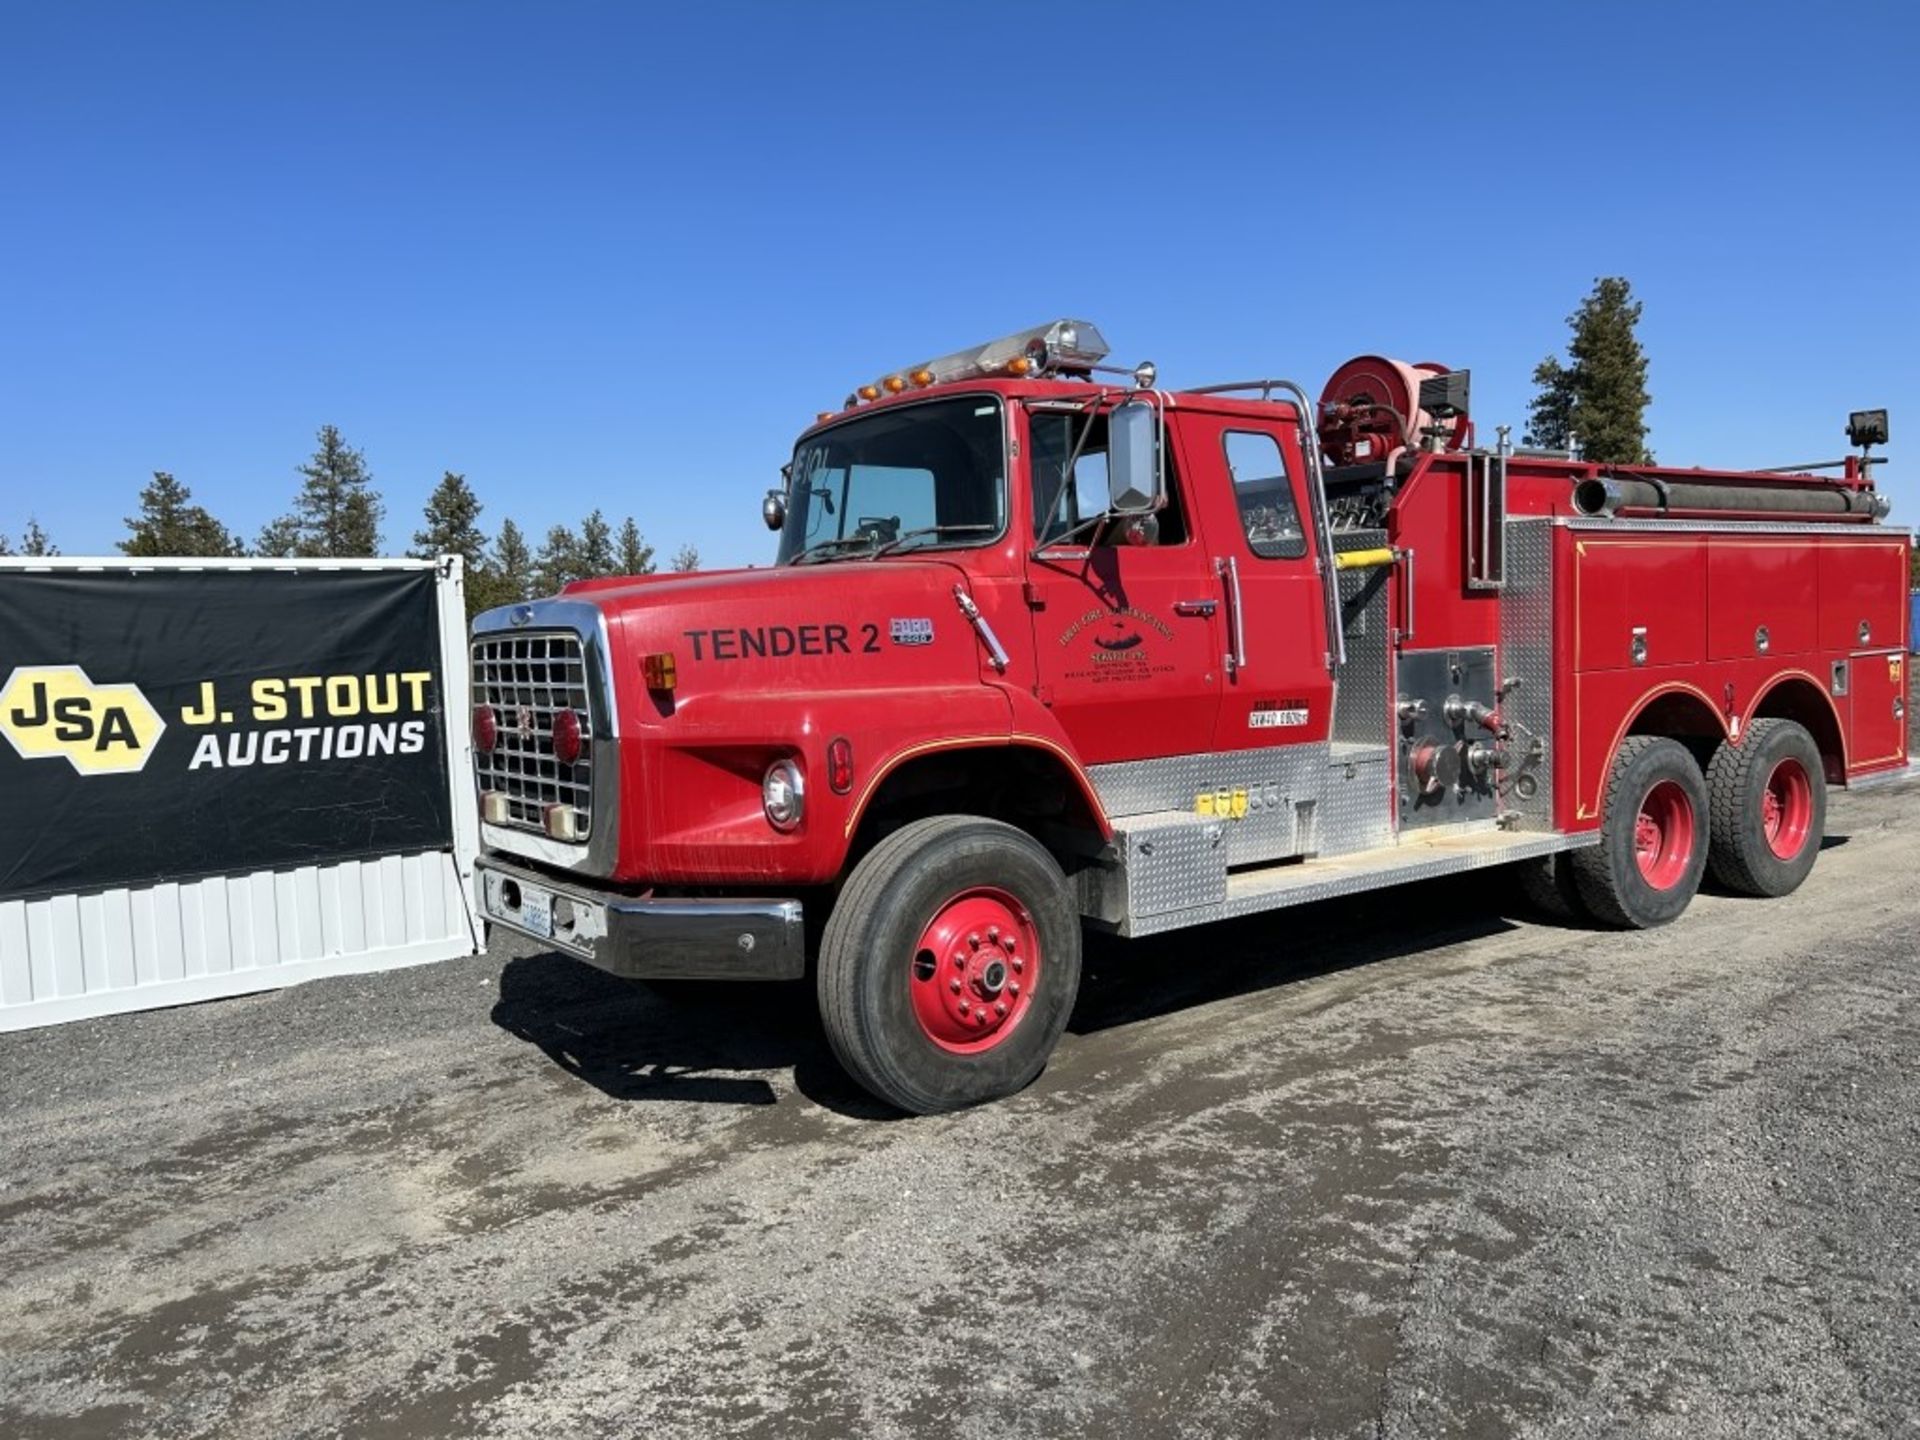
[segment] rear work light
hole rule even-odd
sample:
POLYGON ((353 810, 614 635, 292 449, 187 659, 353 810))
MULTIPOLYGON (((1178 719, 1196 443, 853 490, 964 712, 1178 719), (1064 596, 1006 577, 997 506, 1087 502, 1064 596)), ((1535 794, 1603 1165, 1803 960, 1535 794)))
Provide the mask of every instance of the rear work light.
POLYGON ((674 655, 670 652, 660 652, 646 655, 641 658, 641 668, 645 685, 651 691, 671 692, 677 688, 677 668, 674 655))
POLYGON ((555 712, 552 723, 551 740, 554 757, 560 764, 571 766, 578 761, 582 753, 583 739, 577 712, 571 709, 562 709, 555 712))

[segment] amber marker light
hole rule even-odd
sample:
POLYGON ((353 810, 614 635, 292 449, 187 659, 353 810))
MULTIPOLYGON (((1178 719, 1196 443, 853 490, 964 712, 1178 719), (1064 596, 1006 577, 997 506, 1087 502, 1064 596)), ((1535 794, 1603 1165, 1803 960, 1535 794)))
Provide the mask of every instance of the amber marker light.
POLYGON ((868 384, 860 387, 856 393, 860 399, 871 402, 880 398, 882 392, 877 385, 868 384))
POLYGON ((1031 373, 1034 368, 1034 362, 1030 357, 1023 355, 1015 357, 1007 362, 1006 369, 1009 374, 1018 377, 1024 377, 1031 373))
POLYGON ((675 690, 677 685, 677 668, 674 655, 668 651, 644 655, 641 660, 641 668, 645 685, 649 690, 659 692, 670 692, 675 690))
POLYGON ((897 374, 887 376, 882 383, 885 390, 890 394, 899 394, 907 388, 907 382, 903 376, 897 374))
POLYGON ((935 378, 933 372, 926 368, 918 368, 909 373, 908 379, 915 387, 924 388, 933 385, 935 378))

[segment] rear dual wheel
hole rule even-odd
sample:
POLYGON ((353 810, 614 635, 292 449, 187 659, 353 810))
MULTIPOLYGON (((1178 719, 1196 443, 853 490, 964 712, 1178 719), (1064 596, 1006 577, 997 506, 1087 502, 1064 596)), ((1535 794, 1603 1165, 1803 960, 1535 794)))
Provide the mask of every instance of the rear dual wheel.
POLYGON ((1665 737, 1637 736, 1625 740, 1616 755, 1603 801, 1600 843, 1571 852, 1570 867, 1579 899, 1596 921, 1620 928, 1647 928, 1668 923, 1684 912, 1698 888, 1708 860, 1708 795, 1705 780, 1691 753, 1677 741, 1665 737))
POLYGON ((921 1114, 958 1109, 1016 1093, 1041 1073, 1071 1012, 1079 981, 1081 932, 1064 876, 1051 854, 1023 831, 981 817, 945 816, 913 822, 883 840, 855 867, 824 930, 817 978, 819 1003, 829 1042, 844 1068, 870 1092, 905 1111, 921 1114))
POLYGON ((1767 718, 1751 721, 1740 744, 1722 743, 1710 762, 1706 776, 1710 800, 1710 864, 1716 880, 1739 893, 1765 897, 1784 896, 1799 887, 1816 861, 1824 834, 1826 803, 1824 764, 1817 745, 1806 729, 1786 719, 1767 718))

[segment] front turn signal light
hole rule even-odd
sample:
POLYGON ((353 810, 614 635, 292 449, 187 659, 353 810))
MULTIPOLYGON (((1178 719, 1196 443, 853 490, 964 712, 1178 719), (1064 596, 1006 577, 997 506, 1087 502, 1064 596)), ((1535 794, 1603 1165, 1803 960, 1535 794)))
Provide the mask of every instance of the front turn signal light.
POLYGON ((850 740, 844 737, 837 737, 830 742, 827 752, 827 770, 829 787, 835 794, 846 795, 852 788, 854 776, 853 752, 850 740))
POLYGON ((650 691, 673 692, 677 686, 677 668, 674 655, 668 651, 644 655, 641 660, 641 668, 645 685, 650 691))

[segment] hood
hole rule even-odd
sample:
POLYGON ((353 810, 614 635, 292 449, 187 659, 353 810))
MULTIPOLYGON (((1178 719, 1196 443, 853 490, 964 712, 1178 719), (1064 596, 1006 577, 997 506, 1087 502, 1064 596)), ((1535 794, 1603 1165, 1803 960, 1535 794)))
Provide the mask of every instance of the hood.
POLYGON ((605 614, 618 673, 634 674, 639 656, 666 651, 674 657, 679 703, 713 692, 787 692, 816 688, 843 690, 979 680, 978 641, 954 597, 955 586, 965 586, 965 570, 940 559, 905 558, 594 581, 568 587, 565 597, 590 602, 605 614))

